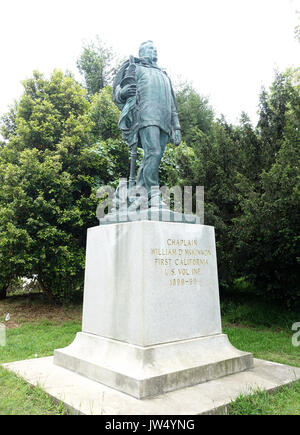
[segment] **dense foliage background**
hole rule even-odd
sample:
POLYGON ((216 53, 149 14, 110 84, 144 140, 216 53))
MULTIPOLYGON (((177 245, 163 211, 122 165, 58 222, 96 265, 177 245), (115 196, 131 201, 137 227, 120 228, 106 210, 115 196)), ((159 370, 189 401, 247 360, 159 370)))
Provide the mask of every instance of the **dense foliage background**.
MULTIPOLYGON (((97 187, 108 184, 116 187, 120 177, 128 177, 129 169, 128 149, 121 137, 118 127, 119 111, 112 100, 111 80, 120 61, 112 51, 99 40, 83 47, 77 65, 83 77, 83 84, 78 83, 70 73, 65 74, 56 69, 49 79, 35 71, 32 78, 24 81, 24 93, 2 118, 1 129, 4 140, 0 144, 0 297, 5 298, 8 287, 19 277, 36 277, 48 298, 64 302, 83 291, 86 228, 96 225, 97 187)), ((205 186, 205 223, 216 227, 219 278, 222 298, 230 293, 251 293, 266 299, 276 299, 289 304, 298 303, 300 294, 299 282, 300 174, 300 68, 276 73, 271 89, 263 89, 259 97, 260 112, 257 127, 251 124, 246 114, 242 114, 239 125, 228 124, 224 118, 217 119, 208 101, 187 83, 177 85, 176 92, 179 115, 182 128, 182 144, 178 147, 168 146, 160 168, 160 184, 175 185, 205 186)))

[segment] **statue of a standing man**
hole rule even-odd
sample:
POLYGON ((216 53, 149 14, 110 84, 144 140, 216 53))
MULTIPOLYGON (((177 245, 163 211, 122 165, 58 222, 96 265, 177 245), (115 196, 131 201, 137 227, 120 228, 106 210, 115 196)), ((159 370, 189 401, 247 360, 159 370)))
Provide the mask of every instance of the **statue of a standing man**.
POLYGON ((141 44, 139 51, 139 58, 131 57, 121 67, 114 81, 114 101, 122 111, 119 126, 123 132, 123 136, 133 151, 138 146, 143 148, 144 158, 138 172, 136 184, 147 189, 149 202, 153 201, 153 195, 158 195, 159 179, 158 175, 159 167, 167 143, 173 143, 179 146, 181 139, 181 135, 175 97, 170 79, 164 71, 157 66, 157 52, 153 42, 149 40, 141 44), (152 186, 158 189, 152 189, 152 198, 151 191, 152 186))

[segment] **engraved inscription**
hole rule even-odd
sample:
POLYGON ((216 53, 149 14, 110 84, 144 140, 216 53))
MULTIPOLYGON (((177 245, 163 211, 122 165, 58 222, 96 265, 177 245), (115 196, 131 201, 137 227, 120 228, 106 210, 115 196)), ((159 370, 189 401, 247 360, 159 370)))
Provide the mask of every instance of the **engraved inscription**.
POLYGON ((202 246, 199 246, 199 242, 197 240, 181 239, 167 239, 162 247, 156 247, 151 249, 151 255, 153 256, 155 266, 162 269, 164 276, 168 277, 170 286, 174 287, 181 286, 196 286, 199 282, 199 277, 204 267, 208 266, 210 258, 212 255, 211 251, 202 246))

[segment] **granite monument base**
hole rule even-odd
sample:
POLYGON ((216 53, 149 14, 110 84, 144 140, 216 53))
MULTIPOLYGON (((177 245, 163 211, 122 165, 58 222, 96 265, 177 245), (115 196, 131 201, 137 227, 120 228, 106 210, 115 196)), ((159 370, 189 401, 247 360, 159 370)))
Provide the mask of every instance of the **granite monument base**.
POLYGON ((251 354, 237 350, 230 344, 226 335, 222 334, 221 323, 214 228, 204 225, 150 221, 133 222, 95 227, 88 230, 82 331, 68 348, 54 350, 54 363, 139 399, 147 398, 253 368, 253 358, 251 354))
POLYGON ((137 346, 85 333, 78 333, 74 342, 66 348, 61 350, 55 350, 54 357, 55 364, 68 369, 139 399, 148 398, 189 386, 191 386, 253 368, 253 359, 251 354, 239 351, 230 344, 226 335, 222 334, 177 342, 146 347, 137 346))

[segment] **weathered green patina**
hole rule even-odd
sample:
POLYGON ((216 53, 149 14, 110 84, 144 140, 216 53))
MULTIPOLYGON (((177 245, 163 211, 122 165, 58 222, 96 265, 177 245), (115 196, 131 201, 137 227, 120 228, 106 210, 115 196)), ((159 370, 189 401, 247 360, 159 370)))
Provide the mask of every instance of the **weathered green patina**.
MULTIPOLYGON (((176 105, 176 101, 171 82, 165 71, 157 66, 157 51, 152 41, 146 41, 140 45, 139 58, 131 56, 121 67, 114 81, 114 100, 122 112, 119 123, 119 128, 123 131, 123 136, 131 149, 131 164, 130 185, 134 183, 136 147, 143 147, 144 157, 137 176, 136 184, 147 189, 149 199, 151 199, 151 188, 159 186, 159 179, 158 175, 159 167, 166 145, 170 142, 178 146, 181 140, 180 125, 176 105)), ((159 195, 158 188, 155 194, 159 195)), ((152 189, 152 197, 154 189, 152 189)))

